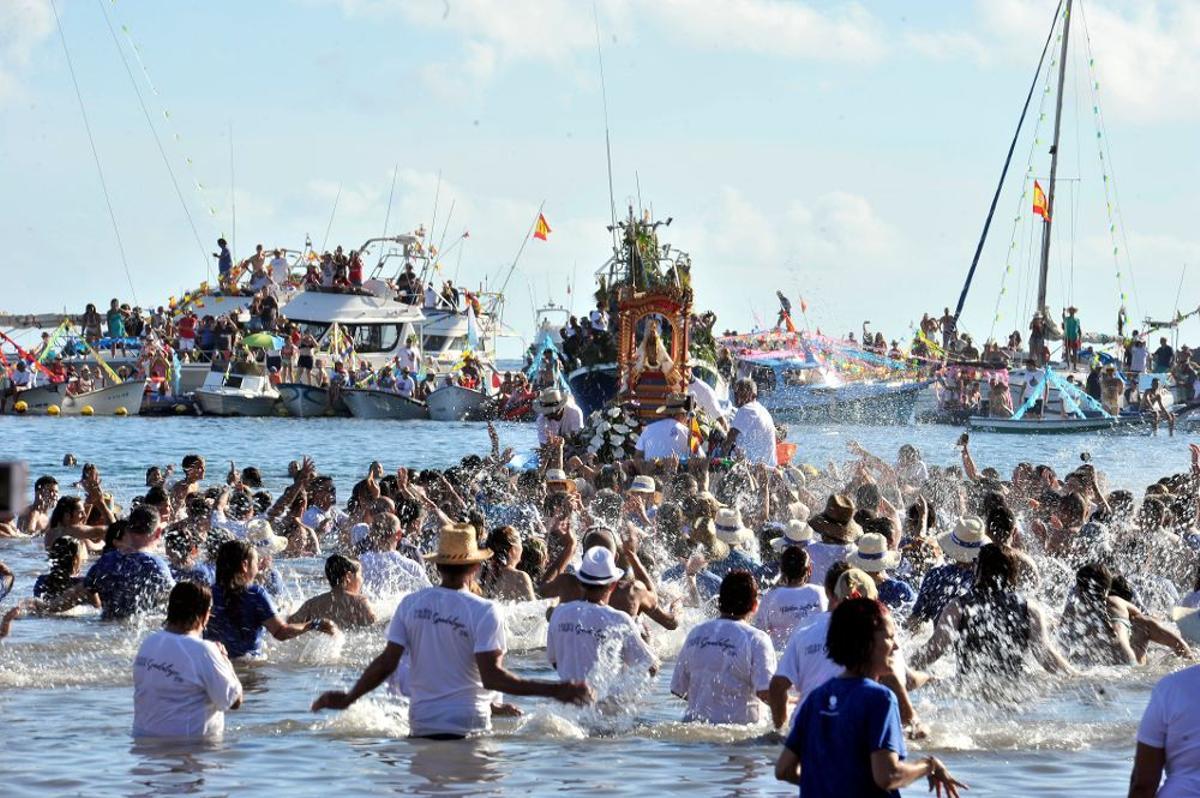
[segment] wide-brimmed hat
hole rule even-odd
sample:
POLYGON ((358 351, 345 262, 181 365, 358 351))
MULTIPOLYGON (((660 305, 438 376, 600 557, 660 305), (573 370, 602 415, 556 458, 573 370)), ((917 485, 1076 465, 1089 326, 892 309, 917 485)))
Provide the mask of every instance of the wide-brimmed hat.
POLYGON ((813 535, 813 530, 804 520, 792 519, 781 530, 782 534, 778 537, 771 539, 770 544, 775 551, 780 552, 786 547, 791 546, 803 545, 811 542, 813 535))
POLYGON ((664 404, 657 408, 655 412, 658 414, 671 414, 681 411, 691 411, 693 403, 693 398, 688 393, 670 393, 665 397, 664 404))
POLYGON ((549 388, 542 391, 534 403, 534 407, 537 412, 543 414, 548 414, 556 412, 564 408, 568 402, 568 398, 562 390, 555 388, 549 388))
POLYGON ((990 542, 985 532, 984 524, 979 518, 967 516, 959 520, 952 531, 939 536, 938 543, 946 557, 959 562, 973 562, 977 559, 982 546, 990 542))
POLYGON ((656 484, 653 478, 648 476, 640 475, 634 477, 626 491, 630 493, 640 493, 653 494, 658 491, 656 484))
POLYGON ((817 533, 830 537, 845 543, 853 542, 862 535, 862 530, 858 523, 853 519, 855 508, 851 498, 843 494, 836 494, 829 497, 824 511, 810 518, 808 523, 817 533))
POLYGON ((477 534, 474 526, 466 523, 454 523, 442 527, 439 533, 437 553, 426 555, 426 559, 440 565, 466 565, 480 563, 492 558, 492 550, 478 547, 477 534))
POLYGON ((569 478, 565 471, 561 469, 548 469, 545 473, 545 480, 548 488, 574 494, 578 489, 577 483, 573 480, 569 478))
POLYGON ((730 545, 741 546, 754 540, 754 533, 744 526, 739 509, 726 507, 718 509, 714 522, 717 538, 730 545))
POLYGON ((878 589, 872 577, 860 569, 852 567, 848 569, 839 577, 834 590, 834 596, 842 601, 852 598, 866 598, 874 600, 878 598, 878 589))
POLYGON ((888 549, 887 538, 877 533, 865 533, 857 542, 857 549, 847 558, 847 562, 853 567, 871 573, 877 572, 897 566, 902 556, 899 551, 888 549))
POLYGON ((584 553, 581 566, 576 573, 576 578, 583 584, 596 586, 607 585, 617 581, 624 575, 621 569, 617 566, 613 552, 603 546, 593 546, 584 553))
POLYGON ((254 519, 247 524, 246 541, 252 545, 261 553, 276 554, 282 552, 288 545, 288 539, 275 534, 270 522, 264 519, 254 519))

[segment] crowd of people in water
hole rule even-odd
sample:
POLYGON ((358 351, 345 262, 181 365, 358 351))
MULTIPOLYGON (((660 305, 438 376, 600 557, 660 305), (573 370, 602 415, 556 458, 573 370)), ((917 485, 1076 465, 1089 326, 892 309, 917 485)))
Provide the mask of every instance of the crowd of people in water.
MULTIPOLYGON (((6 536, 30 538, 45 546, 47 567, 26 598, 4 612, 0 635, 21 638, 22 619, 95 606, 103 623, 166 611, 163 629, 144 639, 133 663, 135 736, 199 736, 221 733, 225 714, 246 700, 233 662, 272 656, 266 641, 387 624, 378 653, 350 688, 320 693, 312 709, 344 709, 382 685, 406 697, 411 735, 444 740, 489 732, 493 716, 520 714, 512 699, 529 696, 617 709, 637 701, 637 690, 668 689, 679 698, 684 722, 753 725, 779 730, 784 743, 774 771, 809 797, 894 791, 921 778, 950 796, 962 786, 936 757, 909 758, 908 744, 925 736, 931 719, 918 715, 912 695, 928 683, 933 664, 983 700, 1012 705, 1030 693, 1032 668, 1068 677, 1097 666, 1137 667, 1176 656, 1182 667, 1193 659, 1185 622, 1200 605, 1200 448, 1141 494, 1114 488, 1090 461, 1062 475, 1048 464, 1020 463, 1008 474, 978 463, 966 439, 955 467, 932 466, 909 444, 892 460, 851 443, 849 464, 822 468, 778 463, 774 425, 749 381, 740 381, 723 436, 696 452, 688 421, 691 404, 682 396, 638 435, 636 458, 608 464, 568 447, 555 420, 546 421, 540 469, 516 469, 491 426, 491 450, 443 469, 412 470, 371 463, 343 502, 333 480, 307 457, 286 465, 291 483, 275 496, 254 466, 211 474, 202 455, 190 454, 175 468, 149 467, 144 493, 118 508, 93 463, 70 488, 42 475, 27 510, 1 527, 6 536), (544 646, 557 680, 531 680, 506 668, 507 633, 501 603, 551 601, 544 646), (323 557, 328 589, 285 611, 279 604, 290 560, 323 557), (687 631, 668 684, 656 687, 655 627, 671 630, 687 631), (390 619, 377 614, 378 601, 399 598, 390 619)), ((1132 794, 1153 795, 1165 771, 1167 795, 1198 778, 1187 741, 1197 722, 1195 666, 1171 674, 1156 688, 1139 731, 1132 794)), ((0 587, 12 588, 12 572, 3 569, 0 587)))

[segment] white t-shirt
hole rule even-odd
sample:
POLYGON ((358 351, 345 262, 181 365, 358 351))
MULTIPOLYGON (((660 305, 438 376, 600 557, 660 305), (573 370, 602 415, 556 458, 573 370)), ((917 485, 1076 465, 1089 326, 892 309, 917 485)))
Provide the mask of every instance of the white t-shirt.
POLYGON ((572 402, 568 402, 564 409, 562 418, 558 420, 553 420, 544 415, 539 415, 536 421, 536 427, 540 444, 545 446, 551 436, 567 437, 576 433, 583 428, 583 417, 581 409, 572 402))
POLYGON ((208 737, 221 735, 224 728, 224 711, 229 710, 242 694, 241 684, 229 661, 213 643, 192 635, 178 634, 164 630, 152 633, 142 643, 133 664, 134 694, 133 735, 139 737, 208 737))
POLYGON ((425 289, 424 296, 424 309, 433 309, 437 307, 439 296, 432 286, 430 286, 425 289))
POLYGON ((1200 703, 1196 700, 1200 693, 1200 666, 1192 666, 1163 677, 1154 688, 1138 729, 1137 742, 1165 750, 1165 780, 1157 794, 1158 798, 1177 798, 1200 795, 1200 703))
POLYGON ((1131 370, 1138 372, 1145 371, 1147 366, 1148 354, 1148 350, 1145 342, 1137 338, 1133 343, 1131 347, 1131 370))
POLYGON ((724 416, 720 401, 715 390, 702 380, 694 377, 688 387, 688 392, 709 418, 714 421, 724 416))
POLYGON ((783 648, 794 630, 815 613, 824 612, 827 608, 827 599, 823 587, 815 584, 806 584, 798 587, 776 586, 767 591, 761 600, 754 621, 756 627, 768 633, 777 648, 783 648))
POLYGON ((770 414, 762 404, 755 400, 739 407, 730 426, 739 432, 736 442, 736 447, 750 462, 766 464, 772 466, 777 466, 775 428, 770 414))
POLYGON ((687 699, 689 707, 683 720, 716 723, 750 724, 759 722, 761 703, 755 693, 767 690, 776 666, 776 656, 770 639, 766 633, 743 622, 717 618, 702 623, 691 630, 679 655, 671 683, 671 692, 687 699))
POLYGON ((32 380, 32 376, 30 371, 26 370, 25 371, 14 369, 11 374, 10 379, 14 387, 30 387, 32 380))
POLYGON ((387 640, 405 648, 411 662, 408 683, 410 694, 410 733, 414 736, 441 734, 463 735, 490 730, 492 692, 484 689, 475 658, 475 654, 506 650, 506 631, 500 613, 494 603, 467 592, 438 586, 428 588, 406 596, 399 604, 388 629, 387 640))
POLYGON ((430 583, 424 567, 397 551, 369 551, 362 554, 359 559, 362 570, 364 592, 373 597, 408 591, 414 591, 429 587, 430 583))
POLYGON ((558 606, 551 615, 547 635, 547 658, 562 680, 594 682, 605 672, 614 672, 621 664, 629 669, 644 672, 657 665, 657 659, 643 641, 633 620, 629 615, 613 608, 584 600, 576 600, 558 606))
POLYGON ((415 390, 416 384, 412 377, 401 374, 396 381, 396 392, 400 395, 406 397, 411 397, 415 390))
POLYGON ((609 318, 607 312, 597 309, 589 312, 589 318, 591 325, 594 330, 602 332, 607 331, 609 318))
POLYGON ((667 458, 673 454, 682 459, 686 458, 690 452, 690 434, 688 428, 682 423, 673 418, 664 418, 647 425, 639 435, 636 445, 636 450, 641 453, 645 459, 652 460, 667 458))
POLYGON ((808 544, 806 550, 809 555, 812 566, 812 572, 809 578, 809 583, 823 586, 826 575, 830 567, 836 563, 845 561, 855 550, 854 544, 836 544, 817 541, 808 544))
POLYGON ((282 257, 275 257, 269 262, 271 281, 278 285, 282 285, 287 281, 289 274, 289 269, 286 259, 282 257))
POLYGON ((411 373, 416 373, 418 369, 418 362, 419 356, 415 348, 410 346, 405 346, 398 354, 398 365, 401 369, 407 367, 411 373))

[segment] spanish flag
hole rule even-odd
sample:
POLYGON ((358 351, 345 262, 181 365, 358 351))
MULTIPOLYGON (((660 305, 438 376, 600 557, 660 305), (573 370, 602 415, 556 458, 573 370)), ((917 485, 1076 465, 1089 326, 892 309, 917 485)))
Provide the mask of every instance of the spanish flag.
POLYGON ((533 237, 541 240, 546 241, 548 234, 552 231, 547 222, 543 214, 540 213, 536 223, 533 237))
POLYGON ((1033 192, 1033 212, 1041 217, 1049 223, 1050 219, 1048 205, 1046 196, 1039 183, 1035 180, 1033 192))

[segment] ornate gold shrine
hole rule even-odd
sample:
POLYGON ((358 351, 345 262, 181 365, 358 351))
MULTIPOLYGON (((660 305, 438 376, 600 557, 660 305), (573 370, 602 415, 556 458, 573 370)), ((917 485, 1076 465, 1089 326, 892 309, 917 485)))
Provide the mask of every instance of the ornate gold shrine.
POLYGON ((653 419, 669 393, 685 391, 687 386, 683 372, 688 360, 692 293, 690 288, 666 285, 639 292, 627 284, 618 290, 618 355, 618 401, 636 403, 638 416, 645 420, 653 419))

